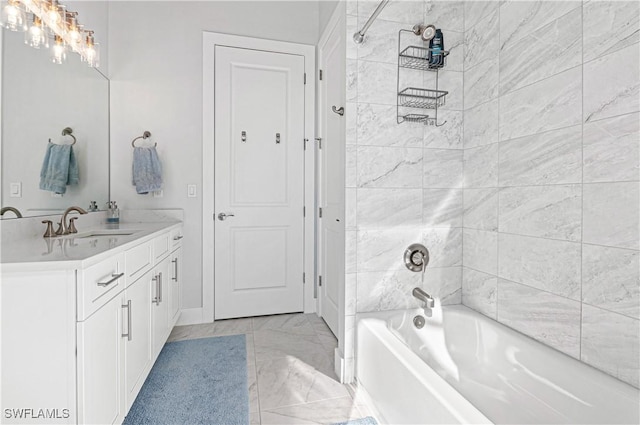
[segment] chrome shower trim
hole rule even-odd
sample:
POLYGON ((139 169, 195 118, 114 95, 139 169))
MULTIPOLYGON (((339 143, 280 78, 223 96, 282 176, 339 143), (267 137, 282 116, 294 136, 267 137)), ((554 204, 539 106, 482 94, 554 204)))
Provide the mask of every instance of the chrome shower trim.
POLYGON ((357 44, 361 44, 364 40, 365 33, 373 22, 382 11, 387 4, 388 4, 389 0, 382 0, 364 25, 361 30, 354 33, 353 37, 353 41, 357 44))

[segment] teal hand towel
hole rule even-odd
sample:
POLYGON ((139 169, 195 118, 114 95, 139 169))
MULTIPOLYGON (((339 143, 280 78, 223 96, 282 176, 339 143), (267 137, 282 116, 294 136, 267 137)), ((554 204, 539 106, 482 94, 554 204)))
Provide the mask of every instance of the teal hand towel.
POLYGON ((162 187, 162 167, 155 147, 135 147, 133 155, 133 169, 132 174, 133 176, 132 183, 136 188, 137 194, 147 194, 148 192, 159 191, 162 187))
POLYGON ((72 145, 60 145, 49 142, 47 148, 40 175, 40 189, 60 194, 65 194, 67 185, 77 185, 79 182, 79 169, 72 145))

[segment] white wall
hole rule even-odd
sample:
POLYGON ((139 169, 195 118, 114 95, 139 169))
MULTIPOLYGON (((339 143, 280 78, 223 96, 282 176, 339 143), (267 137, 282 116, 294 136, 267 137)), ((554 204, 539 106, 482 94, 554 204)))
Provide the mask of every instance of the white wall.
POLYGON ((184 273, 183 308, 197 308, 202 306, 202 190, 202 30, 315 45, 318 38, 318 2, 171 2, 111 2, 109 12, 110 56, 109 71, 111 82, 111 196, 123 208, 183 208, 185 213, 184 273), (155 198, 150 195, 137 195, 131 182, 132 139, 142 134, 145 129, 152 133, 151 140, 158 143, 158 151, 164 167, 164 198, 155 198), (187 184, 198 184, 198 198, 187 198, 187 184))

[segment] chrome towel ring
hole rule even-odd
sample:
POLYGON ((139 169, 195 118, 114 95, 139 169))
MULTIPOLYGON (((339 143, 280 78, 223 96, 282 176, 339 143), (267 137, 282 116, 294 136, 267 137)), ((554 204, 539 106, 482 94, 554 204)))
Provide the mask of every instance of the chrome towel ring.
MULTIPOLYGON (((68 127, 67 127, 63 129, 61 133, 64 136, 70 136, 73 140, 73 141, 70 145, 72 146, 76 144, 77 140, 75 136, 72 134, 73 132, 72 128, 68 127)), ((49 139, 49 143, 52 143, 51 139, 49 139)))
MULTIPOLYGON (((136 148, 135 144, 136 140, 141 139, 145 140, 151 136, 151 133, 148 131, 144 131, 143 135, 141 136, 139 136, 133 139, 131 143, 132 147, 136 148)), ((154 147, 157 147, 157 143, 154 143, 154 147)))

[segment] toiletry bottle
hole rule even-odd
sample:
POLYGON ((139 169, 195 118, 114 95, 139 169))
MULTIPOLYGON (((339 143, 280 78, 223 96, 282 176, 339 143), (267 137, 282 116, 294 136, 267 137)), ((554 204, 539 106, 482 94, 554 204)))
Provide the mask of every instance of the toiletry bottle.
POLYGON ((110 203, 109 201, 109 208, 107 214, 107 223, 114 224, 120 223, 119 222, 119 210, 115 201, 111 201, 110 203))
POLYGON ((428 56, 429 68, 433 69, 440 68, 444 67, 444 43, 443 34, 441 29, 436 29, 436 33, 429 43, 429 54, 428 56))

